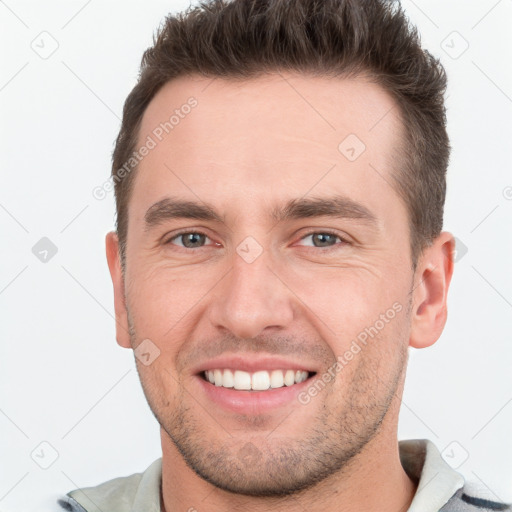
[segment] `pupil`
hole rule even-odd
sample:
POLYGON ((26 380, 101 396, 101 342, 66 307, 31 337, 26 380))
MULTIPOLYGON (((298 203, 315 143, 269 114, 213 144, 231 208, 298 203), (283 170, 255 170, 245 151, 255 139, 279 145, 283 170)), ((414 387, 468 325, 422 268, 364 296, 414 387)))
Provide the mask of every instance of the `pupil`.
POLYGON ((199 242, 201 239, 200 237, 204 237, 205 236, 199 233, 190 233, 183 239, 185 240, 184 245, 189 248, 189 241, 192 245, 197 244, 199 236, 199 242))
POLYGON ((328 244, 330 238, 334 237, 335 236, 327 233, 321 233, 313 236, 315 237, 313 238, 317 237, 317 240, 320 239, 320 245, 324 245, 326 241, 328 244))

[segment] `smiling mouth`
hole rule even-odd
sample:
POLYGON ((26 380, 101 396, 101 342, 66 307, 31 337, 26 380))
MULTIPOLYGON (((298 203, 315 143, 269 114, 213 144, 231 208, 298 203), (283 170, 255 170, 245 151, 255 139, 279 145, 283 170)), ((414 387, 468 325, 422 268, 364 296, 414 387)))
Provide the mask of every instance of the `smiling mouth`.
POLYGON ((262 370, 254 372, 248 372, 240 370, 226 369, 214 369, 200 372, 200 377, 211 384, 219 387, 228 388, 241 391, 263 391, 291 386, 301 383, 314 376, 317 372, 310 372, 298 369, 278 370, 274 370, 270 371, 262 370))

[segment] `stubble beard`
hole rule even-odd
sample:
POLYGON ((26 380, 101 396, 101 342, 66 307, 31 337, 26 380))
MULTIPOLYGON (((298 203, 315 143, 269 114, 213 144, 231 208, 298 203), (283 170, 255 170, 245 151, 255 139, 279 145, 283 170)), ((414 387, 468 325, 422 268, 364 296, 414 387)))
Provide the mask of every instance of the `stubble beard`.
MULTIPOLYGON (((139 362, 135 361, 145 395, 153 414, 188 466, 200 477, 218 488, 231 493, 257 497, 281 497, 299 493, 313 487, 332 476, 349 470, 352 461, 378 433, 395 396, 400 393, 408 356, 407 346, 401 342, 399 354, 385 383, 376 376, 378 361, 360 357, 345 395, 346 399, 334 409, 328 406, 333 390, 326 387, 314 400, 323 400, 322 406, 318 408, 319 413, 307 425, 303 425, 304 433, 299 440, 286 437, 286 425, 293 424, 293 412, 280 423, 270 434, 250 427, 264 424, 266 418, 246 418, 247 435, 240 435, 240 430, 230 433, 219 425, 204 411, 197 412, 197 403, 190 398, 190 394, 180 383, 178 395, 171 403, 147 382, 139 362), (375 387, 385 385, 385 393, 376 396, 375 387), (214 436, 208 434, 206 423, 218 431, 214 436)), ((128 313, 132 348, 137 340, 135 327, 128 313)))

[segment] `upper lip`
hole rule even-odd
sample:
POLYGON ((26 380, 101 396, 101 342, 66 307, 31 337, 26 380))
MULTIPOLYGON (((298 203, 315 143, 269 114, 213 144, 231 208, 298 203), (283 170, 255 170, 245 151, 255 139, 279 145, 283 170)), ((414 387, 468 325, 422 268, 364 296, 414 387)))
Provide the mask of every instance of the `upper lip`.
POLYGON ((240 370, 252 373, 261 370, 265 370, 269 371, 276 370, 287 370, 289 369, 307 371, 311 373, 318 371, 312 367, 314 366, 302 362, 271 356, 252 355, 252 356, 231 355, 218 357, 207 361, 197 366, 193 369, 193 373, 198 374, 207 370, 222 369, 229 369, 240 370))

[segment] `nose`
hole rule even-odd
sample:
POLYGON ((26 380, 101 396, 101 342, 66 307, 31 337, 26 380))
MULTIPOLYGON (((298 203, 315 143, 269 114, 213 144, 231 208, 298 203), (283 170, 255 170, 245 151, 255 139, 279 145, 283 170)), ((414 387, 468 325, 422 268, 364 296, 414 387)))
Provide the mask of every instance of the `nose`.
POLYGON ((251 263, 247 262, 236 253, 233 259, 233 266, 231 270, 215 289, 215 296, 210 308, 209 319, 217 329, 227 328, 234 335, 240 338, 253 338, 259 335, 267 328, 283 329, 289 326, 293 319, 293 294, 270 263, 265 252, 261 256, 251 263))

